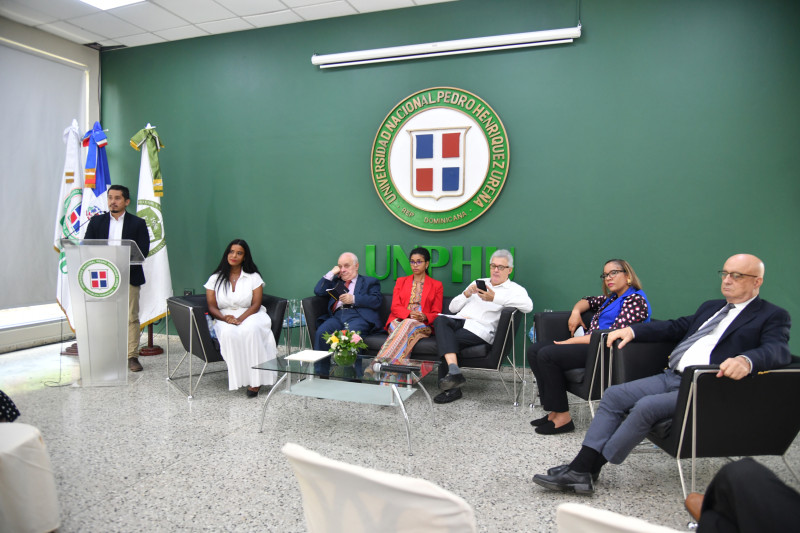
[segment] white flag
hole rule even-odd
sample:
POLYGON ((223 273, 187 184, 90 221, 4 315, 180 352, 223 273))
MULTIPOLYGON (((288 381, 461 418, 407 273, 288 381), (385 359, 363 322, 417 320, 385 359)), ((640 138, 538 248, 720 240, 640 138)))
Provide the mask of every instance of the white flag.
POLYGON ((139 317, 142 328, 163 318, 167 313, 166 299, 172 296, 172 288, 166 240, 166 233, 161 208, 160 197, 164 195, 158 156, 158 151, 163 147, 156 131, 149 127, 139 131, 131 140, 130 145, 142 153, 137 199, 137 216, 146 220, 150 238, 150 251, 143 266, 146 283, 141 286, 139 298, 139 317))
POLYGON ((67 319, 70 327, 74 332, 72 308, 69 292, 66 258, 61 242, 62 237, 77 242, 81 227, 81 220, 82 194, 84 183, 82 170, 79 162, 80 140, 77 120, 73 120, 71 126, 64 130, 63 139, 66 145, 66 152, 64 168, 61 178, 61 184, 56 211, 54 239, 54 249, 59 255, 56 299, 67 319))

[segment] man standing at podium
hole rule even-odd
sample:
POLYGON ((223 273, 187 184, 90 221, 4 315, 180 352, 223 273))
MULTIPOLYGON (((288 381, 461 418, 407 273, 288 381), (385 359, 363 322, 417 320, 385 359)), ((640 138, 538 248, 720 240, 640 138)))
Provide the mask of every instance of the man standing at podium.
MULTIPOLYGON (((148 256, 150 245, 150 238, 145 220, 125 211, 130 202, 129 188, 121 185, 110 185, 107 194, 109 212, 92 217, 89 222, 84 239, 127 239, 135 241, 144 257, 148 256)), ((140 333, 139 310, 139 298, 140 286, 145 283, 144 271, 141 265, 131 265, 130 272, 128 325, 128 367, 131 372, 140 372, 143 368, 138 359, 138 353, 140 333)))

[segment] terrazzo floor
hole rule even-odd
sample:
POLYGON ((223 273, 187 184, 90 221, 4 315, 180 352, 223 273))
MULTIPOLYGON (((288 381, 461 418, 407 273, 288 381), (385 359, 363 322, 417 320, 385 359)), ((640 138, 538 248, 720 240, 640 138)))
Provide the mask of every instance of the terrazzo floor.
MULTIPOLYGON (((479 532, 555 531, 556 506, 564 501, 579 502, 685 531, 688 517, 683 508, 679 478, 674 460, 658 450, 636 451, 623 465, 605 467, 593 497, 548 492, 531 483, 531 476, 573 458, 588 425, 588 409, 577 410, 575 433, 557 436, 537 436, 528 422, 542 411, 513 406, 497 375, 467 370, 463 400, 436 407, 436 427, 432 422, 427 401, 418 393, 408 400, 414 456, 408 457, 401 415, 393 408, 310 399, 307 404, 300 398, 275 393, 270 401, 264 433, 257 432, 264 392, 256 399, 247 399, 243 390, 228 392, 226 372, 206 375, 193 401, 166 381, 167 355, 141 358, 145 371, 130 375, 128 386, 84 388, 71 386, 79 374, 78 359, 59 355, 61 345, 55 344, 0 355, 0 386, 16 403, 22 414, 19 421, 39 427, 48 447, 58 487, 62 522, 59 532, 204 531, 305 532, 299 487, 280 449, 285 442, 295 442, 328 457, 378 469, 427 479, 463 497, 475 510, 479 532)), ((704 488, 725 459, 701 459, 698 463, 698 488, 704 488)), ((798 485, 779 457, 758 459, 797 489, 798 485)), ((795 441, 787 456, 791 465, 800 465, 800 448, 795 441)), ((177 337, 171 337, 171 363, 181 350, 177 337)), ((436 392, 434 375, 423 381, 430 392, 436 392)), ((156 343, 164 346, 166 336, 156 336, 156 343)), ((220 362, 213 369, 225 369, 220 362)))

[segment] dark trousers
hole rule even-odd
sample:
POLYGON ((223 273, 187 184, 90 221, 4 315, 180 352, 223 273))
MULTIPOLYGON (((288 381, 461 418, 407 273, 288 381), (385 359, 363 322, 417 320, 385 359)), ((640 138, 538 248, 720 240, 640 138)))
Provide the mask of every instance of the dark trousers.
MULTIPOLYGON (((362 318, 358 312, 351 308, 346 309, 340 308, 333 315, 326 318, 318 325, 314 341, 314 349, 324 351, 329 347, 325 342, 322 337, 324 333, 330 333, 347 328, 351 331, 359 331, 362 336, 369 334, 373 327, 372 325, 362 318)), ((330 357, 315 362, 315 371, 324 375, 329 374, 331 362, 330 357)), ((357 368, 361 365, 356 365, 357 368)))
POLYGON ((764 466, 749 457, 726 465, 717 473, 706 490, 697 531, 701 533, 725 532, 758 533, 783 533, 800 529, 800 495, 785 484, 764 466))
POLYGON ((458 354, 461 349, 482 344, 487 344, 484 340, 463 327, 465 322, 463 319, 455 319, 448 317, 438 316, 435 320, 433 325, 437 344, 437 350, 441 359, 438 370, 438 374, 440 379, 444 377, 448 374, 448 365, 444 357, 445 354, 450 353, 458 354))
MULTIPOLYGON (((528 362, 534 374, 544 411, 567 412, 569 408, 567 393, 567 381, 565 375, 565 371, 580 368, 584 368, 587 360, 588 344, 557 345, 552 342, 537 342, 530 346, 527 351, 528 362)), ((587 376, 583 379, 591 379, 591 376, 587 376)))

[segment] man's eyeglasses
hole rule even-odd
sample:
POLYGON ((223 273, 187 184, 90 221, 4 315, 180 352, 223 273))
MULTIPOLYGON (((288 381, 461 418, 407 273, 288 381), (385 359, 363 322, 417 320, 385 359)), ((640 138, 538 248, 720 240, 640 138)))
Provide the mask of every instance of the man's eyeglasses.
POLYGON ((616 275, 625 272, 622 270, 613 270, 606 273, 604 273, 600 275, 601 279, 606 279, 610 277, 616 276, 616 275))
POLYGON ((424 260, 416 261, 411 260, 410 263, 412 266, 416 266, 424 264, 425 262, 424 260))
POLYGON ((501 272, 511 267, 505 265, 501 265, 493 264, 493 263, 489 265, 491 271, 492 270, 497 270, 501 272))
POLYGON ((724 280, 728 275, 735 281, 741 280, 744 277, 752 277, 756 278, 760 277, 756 275, 747 274, 736 272, 730 272, 722 270, 718 272, 720 276, 720 278, 724 280))

